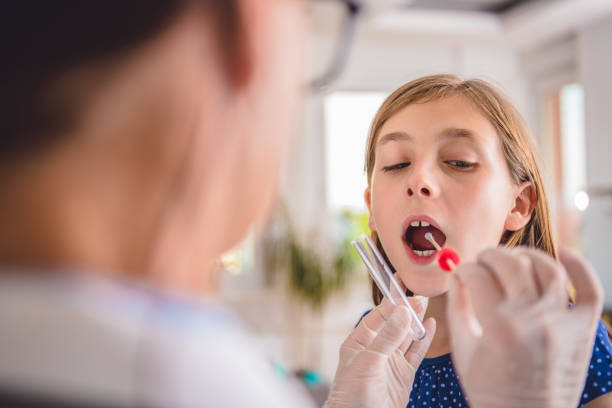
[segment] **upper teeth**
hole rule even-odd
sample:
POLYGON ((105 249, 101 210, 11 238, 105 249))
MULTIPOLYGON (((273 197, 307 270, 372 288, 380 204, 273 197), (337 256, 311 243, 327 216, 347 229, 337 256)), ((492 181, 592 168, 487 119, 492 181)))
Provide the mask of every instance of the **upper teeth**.
POLYGON ((427 227, 431 224, 425 221, 414 221, 409 224, 413 227, 417 227, 421 226, 422 227, 427 227))
POLYGON ((435 252, 435 250, 424 250, 422 251, 418 250, 414 250, 413 248, 413 251, 416 255, 421 256, 429 256, 434 254, 435 252))

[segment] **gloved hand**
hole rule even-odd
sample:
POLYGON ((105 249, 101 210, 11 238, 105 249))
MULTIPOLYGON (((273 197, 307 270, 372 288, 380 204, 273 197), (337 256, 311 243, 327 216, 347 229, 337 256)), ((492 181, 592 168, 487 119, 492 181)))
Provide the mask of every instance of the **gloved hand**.
MULTIPOLYGON (((435 322, 432 318, 425 321, 426 337, 420 341, 412 341, 409 332, 411 316, 406 306, 394 306, 385 299, 378 306, 366 315, 341 346, 339 363, 330 394, 324 408, 352 407, 383 408, 405 408, 408 402, 415 374, 431 343, 435 330, 435 322)), ((427 306, 426 298, 416 297, 408 300, 422 320, 427 306)))
POLYGON ((541 251, 521 248, 512 250, 498 248, 482 252, 475 264, 465 264, 457 269, 450 285, 447 312, 450 327, 453 362, 471 408, 496 407, 546 408, 576 407, 583 389, 603 300, 602 289, 594 271, 582 260, 569 252, 561 252, 561 265, 541 251), (568 295, 566 289, 566 271, 576 290, 576 302, 573 308, 568 307, 568 295))

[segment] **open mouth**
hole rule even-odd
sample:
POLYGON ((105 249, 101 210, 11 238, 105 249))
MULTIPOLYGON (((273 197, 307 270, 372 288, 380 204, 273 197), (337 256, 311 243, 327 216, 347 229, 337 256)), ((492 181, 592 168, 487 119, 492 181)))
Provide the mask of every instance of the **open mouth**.
POLYGON ((415 255, 423 257, 428 257, 434 254, 436 251, 432 243, 425 238, 425 234, 429 232, 432 234, 436 242, 442 247, 446 240, 446 235, 439 229, 427 221, 421 220, 415 220, 410 223, 404 234, 405 242, 415 255))

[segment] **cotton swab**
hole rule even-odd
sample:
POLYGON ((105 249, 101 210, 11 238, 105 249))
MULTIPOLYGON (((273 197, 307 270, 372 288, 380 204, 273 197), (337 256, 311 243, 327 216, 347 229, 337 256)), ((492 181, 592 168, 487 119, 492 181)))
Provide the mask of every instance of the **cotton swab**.
POLYGON ((460 261, 459 255, 451 248, 442 248, 435 240, 431 232, 427 232, 425 235, 425 239, 426 239, 431 243, 438 252, 438 264, 442 270, 448 272, 452 272, 458 265, 460 261))

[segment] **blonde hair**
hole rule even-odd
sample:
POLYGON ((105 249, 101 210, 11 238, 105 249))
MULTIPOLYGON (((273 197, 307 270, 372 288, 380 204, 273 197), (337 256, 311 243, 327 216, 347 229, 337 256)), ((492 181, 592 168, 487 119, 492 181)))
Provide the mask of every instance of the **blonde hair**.
MULTIPOLYGON (((518 231, 506 231, 498 244, 508 247, 525 246, 539 248, 556 258, 557 254, 553 238, 549 208, 542 178, 536 159, 534 142, 522 117, 517 110, 501 92, 486 82, 478 79, 463 80, 453 75, 433 75, 420 78, 407 83, 388 96, 379 109, 371 126, 366 149, 365 163, 368 185, 370 187, 375 161, 377 136, 386 121, 400 110, 413 103, 422 103, 460 95, 470 100, 490 122, 496 130, 501 142, 503 154, 513 182, 518 185, 527 181, 531 182, 535 191, 536 201, 530 221, 518 231)), ((382 297, 375 284, 371 286, 375 304, 379 303, 382 297)), ((372 232, 372 237, 380 250, 384 251, 376 233, 372 232)))

